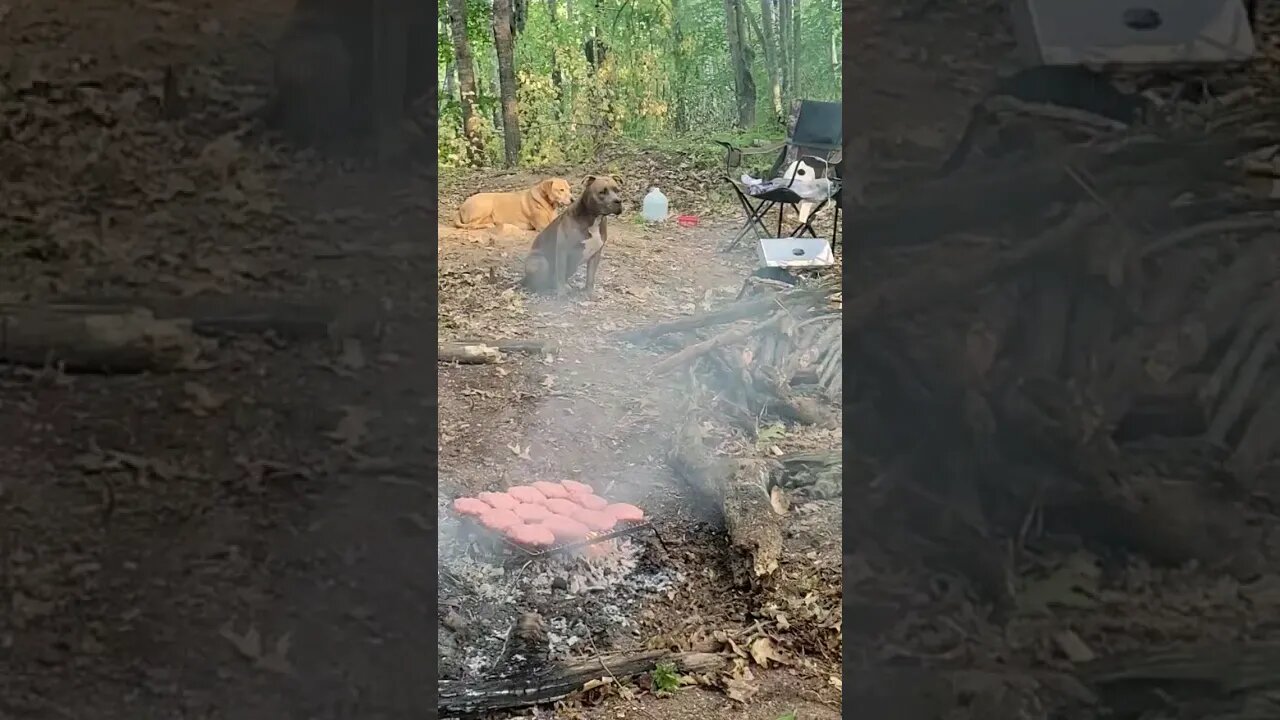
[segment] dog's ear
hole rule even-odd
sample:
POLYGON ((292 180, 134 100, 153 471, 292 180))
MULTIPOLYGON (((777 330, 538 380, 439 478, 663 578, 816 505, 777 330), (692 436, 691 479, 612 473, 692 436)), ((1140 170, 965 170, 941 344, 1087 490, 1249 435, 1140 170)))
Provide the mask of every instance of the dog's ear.
POLYGON ((612 173, 609 177, 620 187, 622 186, 623 182, 620 176, 612 173))
POLYGON ((554 190, 554 184, 553 179, 547 179, 538 183, 535 187, 539 195, 549 204, 554 204, 554 199, 552 194, 554 190))
POLYGON ((597 178, 598 177, 594 175, 590 175, 586 177, 584 185, 586 187, 590 187, 597 178))

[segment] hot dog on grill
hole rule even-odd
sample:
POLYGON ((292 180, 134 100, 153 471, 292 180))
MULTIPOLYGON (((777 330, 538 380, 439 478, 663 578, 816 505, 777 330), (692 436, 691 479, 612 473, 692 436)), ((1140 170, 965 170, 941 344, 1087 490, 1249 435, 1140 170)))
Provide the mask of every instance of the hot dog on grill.
POLYGON ((506 493, 492 492, 483 492, 478 494, 478 498, 494 508, 511 510, 519 503, 516 499, 506 493))
POLYGON ((585 525, 590 529, 597 532, 606 532, 612 529, 616 523, 616 519, 612 515, 599 511, 589 510, 583 507, 571 517, 585 525))
POLYGON ((633 505, 625 503, 613 503, 603 510, 621 522, 642 522, 645 516, 643 510, 633 505))
POLYGON ((571 517, 574 513, 583 507, 571 500, 559 498, 550 498, 545 503, 545 507, 552 512, 562 515, 571 517))
POLYGON ((523 521, 527 523, 535 523, 544 520, 553 513, 543 505, 531 503, 526 503, 522 502, 514 508, 513 512, 523 521))
POLYGON ((454 511, 460 515, 470 517, 477 517, 494 508, 488 504, 476 498, 468 497, 461 497, 454 500, 452 504, 454 511))
POLYGON ((582 523, 572 518, 560 515, 551 515, 540 524, 551 530, 558 542, 565 543, 575 542, 587 539, 590 535, 590 529, 582 523))
POLYGON ((554 533, 548 528, 543 525, 536 525, 521 523, 507 528, 505 532, 508 538, 517 543, 528 546, 544 548, 553 546, 556 539, 554 533))
POLYGON ((500 532, 511 526, 521 523, 520 519, 515 513, 510 510, 500 509, 492 509, 479 517, 480 524, 486 528, 491 530, 500 532))
POLYGON ((510 496, 521 502, 538 504, 542 504, 546 502, 547 497, 533 487, 528 485, 520 485, 509 488, 507 492, 510 496))
POLYGON ((537 481, 530 484, 547 498, 569 498, 569 492, 562 484, 543 481, 537 481))
POLYGON ((577 495, 572 499, 579 504, 591 510, 598 511, 604 510, 609 504, 607 500, 593 494, 591 495, 577 495))
POLYGON ((580 482, 569 480, 565 480, 560 483, 567 491, 571 495, 586 495, 593 494, 595 490, 590 486, 580 482))

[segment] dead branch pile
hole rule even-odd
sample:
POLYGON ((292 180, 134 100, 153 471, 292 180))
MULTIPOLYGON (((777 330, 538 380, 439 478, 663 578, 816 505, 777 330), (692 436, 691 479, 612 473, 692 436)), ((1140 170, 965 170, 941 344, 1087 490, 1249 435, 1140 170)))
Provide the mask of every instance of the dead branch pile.
MULTIPOLYGON (((1274 494, 1280 469, 1280 202, 1248 191, 1249 177, 1269 172, 1280 136, 1274 107, 1238 112, 1194 136, 1131 134, 1065 146, 1018 165, 990 163, 906 192, 900 201, 850 217, 847 243, 852 273, 839 310, 833 313, 823 290, 756 288, 756 294, 726 309, 651 329, 648 336, 733 323, 697 339, 655 367, 659 373, 687 367, 695 389, 740 429, 760 428, 765 418, 814 426, 838 421, 831 400, 843 402, 854 444, 845 455, 865 459, 879 480, 845 503, 877 537, 909 534, 911 551, 942 572, 962 574, 999 606, 1012 600, 1011 560, 1023 549, 1062 533, 1140 553, 1156 563, 1191 562, 1248 574, 1258 569, 1254 496, 1274 494), (852 335, 845 352, 838 314, 852 335)), ((723 502, 732 540, 756 576, 769 573, 779 522, 763 522, 780 469, 765 479, 751 460, 708 460, 700 427, 679 429, 671 460, 691 484, 723 502)))
POLYGON ((549 703, 583 690, 589 691, 604 684, 602 677, 609 682, 624 682, 653 669, 657 663, 670 662, 683 674, 701 674, 714 672, 727 663, 726 659, 720 655, 705 653, 670 653, 659 649, 636 653, 603 656, 550 666, 516 675, 472 683, 445 681, 439 682, 438 709, 441 717, 459 717, 480 715, 498 711, 549 703))
MULTIPOLYGON (((652 372, 662 374, 683 368, 691 374, 690 399, 698 407, 715 408, 719 417, 753 441, 763 423, 777 422, 834 429, 839 423, 838 406, 842 391, 842 346, 838 295, 831 286, 795 287, 753 277, 747 281, 739 301, 723 309, 659 325, 633 335, 633 339, 651 339, 672 333, 703 330, 707 334, 655 365, 652 372)), ((707 433, 696 414, 691 414, 676 430, 668 459, 678 475, 705 499, 722 509, 731 547, 739 561, 732 566, 740 585, 754 584, 777 571, 783 545, 782 501, 778 491, 789 466, 772 458, 716 456, 708 446, 707 433)))
POLYGON ((1280 475, 1280 258, 1277 201, 1245 192, 1246 180, 1280 142, 1274 107, 1235 114, 1195 137, 1129 135, 1064 148, 1017 166, 990 163, 906 193, 901 200, 849 219, 853 282, 844 310, 850 332, 850 377, 857 379, 845 415, 858 447, 848 451, 874 455, 884 471, 865 521, 924 530, 940 569, 960 570, 997 601, 1010 599, 1009 547, 1021 548, 1054 531, 1131 549, 1159 562, 1195 561, 1250 572, 1251 560, 1239 554, 1249 543, 1245 497, 1270 490, 1280 475))

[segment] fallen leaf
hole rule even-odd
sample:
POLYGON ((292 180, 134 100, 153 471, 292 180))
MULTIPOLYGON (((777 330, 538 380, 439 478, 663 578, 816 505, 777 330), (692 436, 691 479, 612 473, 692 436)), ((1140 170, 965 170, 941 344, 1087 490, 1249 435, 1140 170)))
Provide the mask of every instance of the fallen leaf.
POLYGON ((1096 659, 1096 655, 1076 632, 1070 630, 1054 633, 1054 640, 1068 660, 1077 664, 1087 663, 1096 659))
POLYGON ((342 353, 339 360, 341 366, 350 370, 357 371, 366 368, 366 361, 361 342, 355 338, 344 338, 342 342, 342 353))
POLYGON ((732 700, 745 704, 759 691, 759 687, 750 681, 753 678, 748 670, 744 677, 731 677, 725 680, 725 690, 727 697, 732 700))
POLYGON ((349 448, 355 448, 363 441, 368 432, 368 423, 378 416, 366 408, 358 406, 343 406, 344 416, 338 423, 334 430, 327 433, 327 437, 349 448))
POLYGON ((245 658, 256 662, 262 657, 261 637, 257 629, 251 625, 243 635, 236 633, 232 624, 229 620, 220 630, 220 635, 230 643, 245 658))
POLYGON ((1086 609, 1096 607, 1101 572, 1093 558, 1083 553, 1076 553, 1048 577, 1028 582, 1018 595, 1017 602, 1023 612, 1049 612, 1053 606, 1086 609))
POLYGON ((770 500, 773 510, 779 515, 787 515, 790 508, 790 504, 785 492, 780 486, 774 486, 770 491, 770 500))
POLYGON ((611 678, 607 677, 603 677, 590 680, 583 684, 582 691, 587 692, 594 689, 605 686, 611 683, 611 678))
POLYGON ((791 663, 780 652, 774 645, 771 639, 767 637, 759 637, 750 644, 750 653, 753 660, 762 667, 766 668, 770 667, 771 662, 785 665, 791 663))
POLYGON ((287 658, 288 653, 291 648, 291 633, 285 633, 278 638, 272 648, 271 652, 260 657, 256 662, 256 666, 262 669, 282 675, 290 675, 294 672, 287 658))
POLYGON ((210 413, 223 407, 229 398, 223 395, 217 394, 202 384, 194 382, 186 382, 183 386, 184 393, 188 396, 188 401, 182 405, 194 414, 201 417, 206 416, 210 413))
POLYGON ((532 446, 527 446, 522 449, 518 442, 516 443, 508 444, 507 447, 513 454, 522 459, 531 460, 530 451, 532 446))

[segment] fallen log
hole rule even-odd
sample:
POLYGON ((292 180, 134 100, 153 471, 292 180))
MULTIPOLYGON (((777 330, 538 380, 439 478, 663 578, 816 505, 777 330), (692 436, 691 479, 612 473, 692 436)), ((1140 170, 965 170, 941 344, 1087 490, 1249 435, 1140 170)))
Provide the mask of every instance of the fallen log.
POLYGON ((1083 678, 1091 684, 1105 690, 1114 686, 1140 684, 1151 686, 1168 685, 1172 690, 1174 684, 1183 685, 1194 683, 1213 686, 1223 693, 1238 693, 1254 689, 1280 687, 1280 642, 1226 642, 1226 643, 1164 648, 1102 659, 1081 668, 1083 678))
POLYGON ((196 334, 209 337, 271 333, 286 340, 322 340, 337 336, 368 337, 374 333, 373 309, 339 309, 332 306, 294 302, 274 298, 219 295, 197 295, 189 297, 79 296, 60 297, 55 304, 97 308, 103 313, 115 313, 142 307, 161 320, 187 320, 196 334))
POLYGON ((672 333, 719 325, 741 319, 760 316, 780 307, 792 308, 821 301, 827 294, 825 290, 800 289, 770 295, 736 303, 716 311, 694 315, 625 333, 624 337, 634 341, 654 339, 672 333))
POLYGON ((482 345, 495 348, 504 353, 520 353, 536 355, 550 353, 556 351, 556 345, 553 341, 526 339, 521 340, 461 338, 453 341, 448 345, 482 345))
POLYGON ((1258 477, 1265 466, 1280 453, 1280 388, 1276 388, 1265 396, 1259 408, 1249 422, 1247 427, 1227 465, 1234 475, 1239 486, 1250 491, 1256 488, 1258 477))
POLYGON ((709 674, 721 669, 727 662, 723 656, 707 653, 672 653, 660 650, 626 654, 615 654, 558 665, 533 674, 475 682, 439 681, 437 707, 441 718, 467 716, 555 702, 583 689, 587 683, 604 678, 622 681, 653 670, 658 663, 669 662, 682 674, 709 674))
POLYGON ((771 504, 770 494, 774 464, 766 460, 722 458, 713 457, 705 447, 702 428, 697 418, 689 417, 677 431, 668 458, 675 473, 705 500, 712 503, 722 511, 729 540, 736 562, 732 564, 735 581, 741 586, 758 584, 777 570, 782 550, 782 520, 771 504))
POLYGON ((930 307, 972 290, 1000 274, 1021 266, 1029 261, 1068 247, 1081 239, 1083 231, 1106 215, 1101 208, 1091 205, 1077 208, 1070 217, 1042 234, 1015 247, 961 267, 925 266, 902 277, 892 279, 857 295, 845 304, 843 317, 847 328, 858 329, 874 320, 880 322, 893 317, 930 307))
POLYGON ((466 345, 460 344, 438 345, 438 362, 466 364, 491 364, 500 362, 502 358, 502 353, 497 347, 481 344, 466 345))
POLYGON ((123 308, 108 310, 93 306, 63 305, 25 306, 0 304, 0 362, 33 367, 60 366, 71 372, 112 373, 164 372, 196 368, 201 355, 213 348, 213 343, 195 335, 189 320, 158 319, 148 310, 140 308, 123 308))
POLYGON ((793 391, 786 380, 766 366, 758 368, 750 374, 754 382, 755 395, 761 404, 760 409, 770 413, 784 420, 825 428, 834 427, 838 424, 837 414, 816 398, 799 394, 793 391))
POLYGON ((788 315, 785 311, 779 311, 768 319, 750 326, 731 328, 708 339, 689 346, 655 364, 651 369, 652 374, 659 375, 685 364, 719 347, 738 343, 755 334, 778 324, 788 315))

